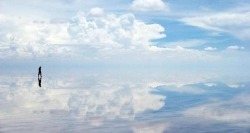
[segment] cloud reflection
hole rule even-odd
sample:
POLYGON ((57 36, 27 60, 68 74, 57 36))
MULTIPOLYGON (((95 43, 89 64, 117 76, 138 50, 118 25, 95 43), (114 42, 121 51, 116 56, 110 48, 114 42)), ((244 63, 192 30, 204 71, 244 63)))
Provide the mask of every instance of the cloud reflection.
POLYGON ((146 123, 145 122, 143 123, 136 124, 133 128, 132 126, 132 131, 135 133, 164 133, 162 132, 167 131, 168 127, 169 129, 170 127, 169 123, 164 122, 160 122, 156 123, 158 122, 154 123, 156 122, 146 123))
POLYGON ((241 94, 237 95, 233 98, 231 100, 223 101, 219 101, 212 103, 204 104, 196 107, 190 108, 183 112, 184 115, 190 117, 207 120, 213 120, 227 122, 232 122, 238 125, 245 125, 249 126, 250 120, 250 112, 249 110, 250 104, 249 105, 250 99, 249 97, 250 95, 249 93, 244 93, 246 94, 241 94))
MULTIPOLYGON (((103 121, 116 120, 116 119, 133 120, 136 116, 138 114, 148 111, 158 110, 164 106, 165 96, 153 94, 151 92, 153 88, 150 87, 143 84, 133 84, 126 82, 114 82, 110 83, 102 79, 96 79, 92 85, 83 86, 86 83, 75 83, 80 86, 71 86, 67 81, 73 82, 78 80, 79 76, 75 79, 69 79, 65 78, 59 79, 44 79, 44 85, 40 89, 36 84, 37 82, 30 76, 24 77, 16 77, 14 80, 10 77, 2 77, 1 84, 2 88, 1 99, 2 107, 6 109, 0 109, 1 114, 13 113, 15 112, 18 114, 25 112, 26 114, 30 113, 31 115, 45 113, 49 114, 59 112, 64 112, 69 114, 75 118, 84 120, 95 126, 101 125, 103 121), (14 104, 11 108, 9 104, 14 104), (49 82, 46 85, 45 82, 49 82)), ((7 119, 5 115, 1 115, 0 118, 7 119)))
POLYGON ((128 76, 123 75, 115 76, 111 74, 86 74, 79 76, 73 74, 65 76, 60 75, 43 77, 43 87, 37 86, 37 78, 29 75, 15 76, 8 75, 0 76, 0 119, 5 121, 0 121, 0 124, 12 125, 13 123, 19 124, 24 121, 27 123, 32 122, 36 119, 34 125, 40 123, 45 123, 46 126, 51 127, 46 122, 55 122, 55 126, 61 127, 66 126, 57 123, 67 123, 73 130, 80 131, 86 128, 95 132, 107 127, 115 128, 120 125, 121 132, 133 132, 137 133, 144 132, 154 132, 158 133, 167 132, 175 132, 199 130, 200 129, 191 129, 190 127, 202 120, 202 122, 212 127, 213 123, 227 122, 239 125, 245 125, 249 124, 250 114, 248 110, 249 106, 249 92, 246 90, 249 85, 239 81, 230 82, 227 80, 216 81, 209 78, 204 78, 204 76, 190 75, 188 76, 184 75, 179 77, 174 75, 138 75, 128 76), (239 85, 238 89, 230 88, 231 84, 239 85))

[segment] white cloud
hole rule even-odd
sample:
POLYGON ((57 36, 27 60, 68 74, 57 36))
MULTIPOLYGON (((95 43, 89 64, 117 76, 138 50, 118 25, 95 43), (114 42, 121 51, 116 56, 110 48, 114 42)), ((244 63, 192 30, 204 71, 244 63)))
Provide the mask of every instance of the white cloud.
POLYGON ((214 51, 218 49, 215 47, 207 47, 203 50, 208 51, 214 51))
POLYGON ((142 11, 160 11, 165 10, 165 11, 169 10, 169 8, 167 4, 168 3, 164 3, 163 0, 134 0, 131 5, 132 9, 142 11))
POLYGON ((161 83, 155 82, 148 84, 153 88, 155 88, 160 86, 161 88, 162 89, 166 91, 176 92, 183 93, 197 94, 201 94, 205 92, 206 91, 201 88, 190 86, 191 81, 189 81, 189 84, 184 82, 180 83, 169 83, 171 82, 165 83, 161 83))
MULTIPOLYGON (((77 13, 70 21, 55 23, 48 18, 43 18, 37 19, 21 17, 16 16, 0 15, 0 35, 0 58, 3 59, 38 59, 37 58, 61 60, 69 59, 74 63, 84 63, 88 64, 92 62, 99 63, 103 63, 103 62, 112 64, 133 65, 143 64, 148 65, 161 65, 174 64, 187 64, 200 62, 198 64, 207 63, 215 64, 218 62, 223 60, 226 54, 234 53, 233 57, 242 58, 243 53, 238 53, 244 51, 227 51, 223 53, 215 52, 209 52, 192 49, 191 48, 203 45, 209 42, 197 39, 185 40, 167 43, 162 47, 157 47, 159 46, 155 40, 163 38, 166 36, 164 27, 159 24, 153 23, 148 23, 138 19, 134 15, 130 13, 118 15, 116 14, 105 12, 100 8, 95 8, 91 11, 77 13)), ((237 58, 233 60, 229 62, 239 61, 237 58)))
POLYGON ((164 29, 161 25, 157 24, 147 24, 139 20, 137 20, 133 14, 126 14, 118 16, 114 14, 106 14, 103 16, 98 17, 94 17, 86 15, 82 12, 79 12, 71 21, 68 28, 68 31, 71 37, 73 43, 84 44, 92 45, 93 47, 106 48, 145 48, 152 44, 151 40, 158 39, 165 37, 164 29))
POLYGON ((12 17, 3 15, 1 23, 0 21, 0 26, 3 30, 1 31, 0 44, 3 49, 4 46, 4 50, 0 52, 1 58, 6 58, 10 57, 21 58, 25 57, 30 58, 40 57, 57 56, 61 54, 61 53, 65 53, 66 55, 70 54, 70 49, 65 47, 57 47, 53 44, 67 43, 66 39, 69 39, 69 35, 67 33, 67 29, 66 24, 55 24, 48 22, 50 21, 45 19, 39 21, 26 18, 19 17, 13 16, 12 17))
POLYGON ((166 47, 170 48, 177 47, 190 48, 200 46, 205 44, 208 42, 205 40, 195 39, 191 39, 189 40, 182 40, 174 42, 168 42, 163 44, 162 47, 166 47))
POLYGON ((68 22, 60 23, 51 23, 49 19, 33 20, 29 18, 10 17, 5 15, 1 15, 1 26, 3 30, 0 31, 2 35, 0 39, 1 45, 0 50, 1 58, 18 58, 57 57, 74 57, 74 59, 94 60, 98 59, 107 62, 113 62, 120 61, 126 57, 126 61, 130 62, 131 59, 135 62, 146 62, 151 61, 157 63, 162 63, 166 61, 180 62, 192 58, 208 60, 212 59, 216 56, 212 56, 197 50, 187 49, 184 47, 193 47, 201 45, 207 42, 200 40, 187 40, 166 44, 166 48, 158 48, 152 40, 163 38, 167 35, 163 34, 165 28, 158 24, 149 24, 138 19, 132 14, 117 15, 110 13, 106 13, 100 8, 95 8, 86 13, 80 12, 68 22), (5 28, 9 26, 12 28, 5 28))
POLYGON ((233 88, 237 88, 244 87, 246 85, 242 84, 229 84, 228 87, 233 88))
POLYGON ((206 83, 204 85, 208 86, 209 87, 213 87, 218 85, 215 83, 206 83))
POLYGON ((243 46, 231 45, 233 46, 229 46, 225 49, 230 50, 244 50, 244 47, 243 46))
POLYGON ((90 9, 89 14, 93 16, 100 16, 104 15, 104 10, 101 8, 98 7, 90 9))
POLYGON ((55 56, 61 53, 65 56, 72 54, 76 52, 70 52, 73 47, 67 47, 66 45, 78 44, 79 46, 88 47, 101 51, 113 48, 122 49, 133 49, 137 48, 146 49, 151 45, 154 45, 153 40, 165 37, 164 28, 158 24, 148 24, 140 20, 137 20, 133 14, 125 14, 118 16, 114 14, 110 13, 105 14, 102 8, 93 8, 88 13, 80 12, 68 22, 62 23, 51 23, 49 19, 33 20, 29 18, 22 18, 15 16, 0 15, 0 25, 1 29, 0 46, 0 50, 1 58, 12 57, 18 56, 19 57, 27 57, 32 58, 37 56, 42 57, 55 56))
POLYGON ((201 16, 191 17, 187 17, 180 20, 187 24, 209 30, 218 32, 227 33, 232 35, 242 40, 249 40, 250 37, 248 33, 250 32, 250 12, 246 11, 242 10, 244 11, 233 11, 223 12, 219 13, 207 14, 201 16))

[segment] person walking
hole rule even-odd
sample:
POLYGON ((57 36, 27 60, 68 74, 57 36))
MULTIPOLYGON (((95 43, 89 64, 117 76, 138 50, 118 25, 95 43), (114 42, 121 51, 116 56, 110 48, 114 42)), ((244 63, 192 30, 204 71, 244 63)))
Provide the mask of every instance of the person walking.
POLYGON ((39 87, 41 87, 42 77, 41 65, 38 70, 38 83, 39 87))
POLYGON ((40 74, 40 77, 42 77, 41 66, 40 66, 38 70, 38 78, 39 76, 40 74))

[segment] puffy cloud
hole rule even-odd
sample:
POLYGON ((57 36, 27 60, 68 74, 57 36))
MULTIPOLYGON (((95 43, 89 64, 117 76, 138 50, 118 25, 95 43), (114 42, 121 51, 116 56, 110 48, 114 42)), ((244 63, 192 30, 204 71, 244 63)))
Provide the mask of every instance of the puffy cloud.
POLYGON ((98 51, 114 48, 119 49, 133 49, 137 48, 142 49, 147 49, 150 45, 154 45, 153 40, 165 37, 164 28, 158 24, 148 24, 135 18, 134 14, 125 14, 117 16, 117 15, 110 13, 104 13, 103 9, 99 8, 92 8, 88 13, 80 12, 68 22, 60 23, 52 23, 49 19, 39 20, 34 20, 25 18, 15 17, 16 16, 11 17, 4 15, 0 15, 1 32, 0 45, 0 53, 2 58, 18 56, 21 57, 28 57, 30 58, 39 56, 40 57, 56 56, 61 54, 65 56, 72 55, 77 48, 72 47, 74 43, 85 48, 90 47, 98 51))
POLYGON ((68 37, 67 31, 66 24, 55 24, 51 23, 47 20, 35 21, 28 19, 20 17, 14 17, 16 16, 11 17, 2 15, 1 28, 3 28, 0 34, 2 35, 0 38, 0 52, 1 58, 15 57, 16 58, 33 58, 40 57, 57 56, 63 53, 66 55, 70 54, 70 49, 65 47, 58 47, 54 44, 66 43, 65 41, 68 37), (7 30, 4 29, 7 27, 12 27, 7 30))
POLYGON ((242 40, 249 40, 249 34, 246 34, 250 32, 250 30, 249 25, 250 27, 250 12, 246 11, 242 10, 244 11, 231 11, 206 15, 199 16, 193 17, 187 17, 180 20, 187 24, 209 30, 218 32, 227 33, 232 35, 242 40))
POLYGON ((90 9, 89 14, 93 16, 100 16, 104 15, 104 10, 101 8, 95 7, 97 8, 94 8, 90 9))
MULTIPOLYGON (((14 16, 0 15, 0 25, 1 29, 0 34, 0 59, 21 59, 26 58, 33 59, 42 58, 44 59, 69 60, 75 63, 81 64, 83 62, 88 64, 92 62, 98 63, 102 62, 113 64, 119 63, 123 65, 134 65, 138 64, 153 65, 164 65, 168 64, 179 63, 184 67, 183 63, 192 62, 208 62, 213 61, 213 65, 217 61, 223 61, 225 54, 231 54, 229 50, 225 53, 213 52, 209 52, 192 49, 191 48, 200 46, 209 43, 205 40, 193 39, 167 43, 161 47, 155 40, 163 38, 166 36, 164 32, 166 30, 160 24, 152 23, 148 23, 138 19, 134 15, 130 13, 118 15, 111 13, 104 12, 101 8, 94 8, 87 12, 79 12, 69 21, 57 23, 53 22, 49 19, 37 19, 18 17, 14 16)), ((238 53, 234 53, 237 58, 242 58, 240 51, 238 53)), ((229 61, 232 62, 239 59, 231 60, 229 61)))
POLYGON ((243 46, 231 45, 233 46, 229 46, 225 49, 230 50, 243 50, 245 48, 243 46))
POLYGON ((165 11, 169 10, 169 8, 167 4, 162 1, 164 0, 134 0, 131 5, 132 9, 142 11, 156 11, 167 10, 165 11))
POLYGON ((164 31, 164 29, 161 25, 157 24, 147 24, 139 20, 137 20, 133 14, 126 14, 119 16, 114 15, 116 14, 105 14, 104 16, 94 17, 91 15, 86 15, 82 12, 79 12, 70 22, 68 29, 69 34, 71 35, 72 41, 76 43, 92 45, 93 47, 104 48, 139 48, 143 47, 146 48, 150 45, 152 45, 151 41, 155 39, 159 39, 165 37, 164 31))
POLYGON ((203 50, 208 51, 214 51, 218 49, 215 47, 207 47, 203 50))

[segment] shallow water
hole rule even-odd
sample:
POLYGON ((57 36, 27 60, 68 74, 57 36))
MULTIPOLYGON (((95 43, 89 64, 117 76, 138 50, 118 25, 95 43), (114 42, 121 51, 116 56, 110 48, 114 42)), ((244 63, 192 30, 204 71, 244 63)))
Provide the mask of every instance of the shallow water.
POLYGON ((170 133, 195 132, 250 132, 250 84, 247 77, 237 77, 204 73, 194 74, 175 73, 129 72, 68 72, 48 73, 44 72, 41 83, 41 87, 39 87, 36 73, 23 74, 13 73, 0 74, 0 132, 6 133, 49 132, 66 132, 75 133, 90 132, 103 133, 110 132, 161 133, 166 132, 170 133))

